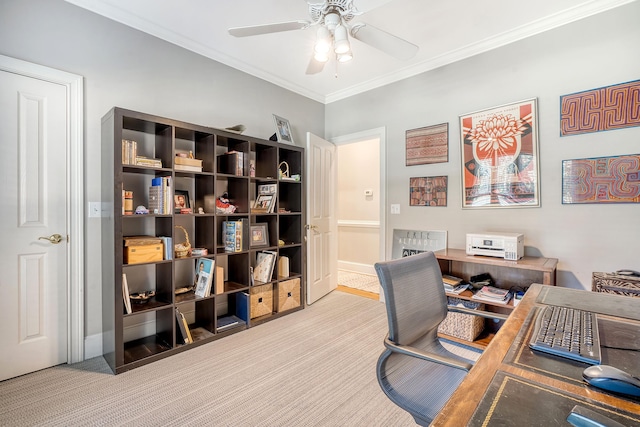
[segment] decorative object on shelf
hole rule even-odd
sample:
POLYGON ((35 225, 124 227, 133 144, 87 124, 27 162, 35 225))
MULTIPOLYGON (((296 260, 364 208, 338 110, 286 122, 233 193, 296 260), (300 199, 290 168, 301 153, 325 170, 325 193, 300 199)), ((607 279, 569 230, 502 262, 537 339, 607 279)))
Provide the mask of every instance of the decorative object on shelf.
POLYGON ((227 192, 224 192, 216 201, 216 213, 223 214, 228 214, 236 212, 236 207, 230 203, 229 197, 227 192))
POLYGON ((138 205, 135 211, 136 216, 137 215, 149 214, 149 210, 144 206, 142 205, 138 205))
POLYGON ((526 100, 460 116, 463 201, 463 208, 483 208, 536 207, 540 207, 539 182, 537 113, 537 98, 526 100))
POLYGON ((276 202, 277 184, 264 184, 262 185, 258 185, 257 190, 258 195, 251 212, 260 213, 273 213, 275 210, 276 202))
POLYGON ((263 247, 269 245, 268 228, 268 223, 259 223, 250 226, 250 230, 251 228, 250 235, 251 233, 250 247, 263 247))
POLYGON ((271 279, 275 264, 276 263, 277 253, 272 251, 261 251, 256 254, 256 263, 253 274, 253 277, 256 282, 263 282, 263 283, 271 281, 271 279))
POLYGON ((194 286, 191 286, 187 287, 182 287, 174 290, 175 295, 179 295, 191 292, 195 290, 195 288, 194 286))
POLYGON ((640 158, 640 154, 568 160, 562 161, 562 204, 577 204, 598 203, 602 204, 617 203, 640 203, 640 158))
POLYGON ((132 303, 137 304, 143 304, 147 303, 150 299, 156 295, 156 292, 153 290, 148 290, 150 291, 146 291, 137 293, 131 293, 130 295, 130 299, 132 303))
POLYGON ((124 215, 133 215, 134 211, 133 210, 133 191, 124 190, 124 215))
POLYGON ((205 214, 205 212, 203 208, 202 207, 198 207, 198 214, 205 214))
POLYGON ((255 172, 256 174, 255 167, 255 160, 250 160, 249 167, 249 176, 251 177, 255 177, 255 172))
POLYGON ((208 297, 210 294, 214 274, 215 260, 207 258, 198 258, 196 265, 196 272, 194 284, 195 288, 195 295, 198 297, 208 297))
POLYGON ((289 143, 287 144, 295 145, 293 140, 289 122, 288 120, 277 115, 273 114, 273 116, 276 128, 276 134, 278 142, 289 143))
POLYGON ((192 248, 191 251, 191 256, 207 256, 208 254, 208 249, 206 248, 192 248))
POLYGON ((278 241, 278 246, 281 247, 285 246, 285 244, 284 240, 280 239, 278 241))
POLYGON ((175 258, 184 258, 190 256, 191 246, 189 239, 188 231, 183 227, 178 225, 174 227, 181 230, 184 234, 185 238, 185 242, 175 244, 175 258))
POLYGON ((176 306, 175 310, 176 320, 181 337, 182 336, 184 344, 189 344, 193 342, 193 339, 188 324, 184 315, 176 306))
POLYGON ((162 238, 154 236, 123 236, 124 252, 124 264, 135 264, 162 261, 164 258, 164 254, 162 238))
POLYGON ((447 207, 448 182, 448 176, 435 176, 433 177, 414 177, 410 178, 410 206, 438 206, 447 207))
POLYGON ((186 213, 182 211, 185 209, 190 209, 190 199, 188 191, 180 190, 175 189, 174 194, 174 213, 186 213))
POLYGON ((406 166, 439 163, 444 163, 448 162, 448 122, 440 124, 406 131, 405 137, 406 141, 406 166))
POLYGON ((637 110, 637 97, 640 90, 640 80, 636 80, 625 83, 618 84, 566 95, 560 97, 561 110, 560 125, 560 136, 567 136, 618 129, 640 126, 640 115, 630 113, 637 110))
POLYGON ((246 126, 241 124, 240 124, 229 127, 223 129, 234 133, 241 134, 246 130, 246 126))
POLYGON ((290 177, 289 166, 287 162, 283 161, 279 163, 278 168, 278 175, 279 179, 289 179, 290 177))

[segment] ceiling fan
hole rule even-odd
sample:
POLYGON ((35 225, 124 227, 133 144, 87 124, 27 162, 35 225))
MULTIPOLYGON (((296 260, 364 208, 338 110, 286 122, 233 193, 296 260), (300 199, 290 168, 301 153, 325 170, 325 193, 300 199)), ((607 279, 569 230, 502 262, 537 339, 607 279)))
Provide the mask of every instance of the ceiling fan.
POLYGON ((308 74, 316 74, 323 70, 324 65, 334 54, 337 62, 346 62, 352 59, 351 46, 349 40, 349 36, 384 52, 398 59, 407 60, 413 57, 418 51, 418 46, 366 23, 351 23, 353 17, 364 14, 355 7, 354 0, 326 0, 319 3, 308 0, 309 12, 312 21, 300 20, 278 23, 229 28, 228 33, 236 37, 244 37, 295 30, 303 30, 313 26, 317 26, 317 36, 313 55, 306 72, 308 74))

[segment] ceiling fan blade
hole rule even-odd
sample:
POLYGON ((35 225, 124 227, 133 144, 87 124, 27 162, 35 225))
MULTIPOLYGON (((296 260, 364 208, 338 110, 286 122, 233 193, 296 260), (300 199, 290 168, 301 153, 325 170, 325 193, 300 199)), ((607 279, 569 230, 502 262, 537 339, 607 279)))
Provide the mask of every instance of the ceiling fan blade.
POLYGON ((311 75, 320 73, 323 69, 325 64, 325 62, 316 61, 313 55, 308 65, 306 72, 307 75, 311 75))
POLYGON ((407 41, 368 24, 364 24, 360 23, 353 26, 351 30, 352 37, 358 40, 382 51, 401 60, 407 60, 412 58, 417 52, 419 47, 407 41))
POLYGON ((242 37, 251 36, 295 30, 304 29, 310 25, 310 22, 302 20, 292 21, 280 23, 257 25, 253 26, 237 27, 231 28, 228 30, 229 34, 238 37, 242 37))

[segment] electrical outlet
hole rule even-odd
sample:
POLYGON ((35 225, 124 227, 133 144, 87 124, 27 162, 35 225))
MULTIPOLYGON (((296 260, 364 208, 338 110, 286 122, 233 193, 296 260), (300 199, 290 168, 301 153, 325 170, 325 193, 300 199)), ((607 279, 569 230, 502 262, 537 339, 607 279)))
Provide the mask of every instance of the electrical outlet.
POLYGON ((400 214, 400 204, 391 204, 390 206, 391 214, 400 214))

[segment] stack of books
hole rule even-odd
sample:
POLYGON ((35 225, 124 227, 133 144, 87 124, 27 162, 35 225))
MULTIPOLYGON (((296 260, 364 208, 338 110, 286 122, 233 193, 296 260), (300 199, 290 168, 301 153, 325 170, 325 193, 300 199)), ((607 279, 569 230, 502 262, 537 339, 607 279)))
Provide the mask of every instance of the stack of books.
POLYGON ((492 286, 484 286, 474 294, 472 298, 474 300, 506 305, 511 299, 511 295, 508 290, 504 289, 497 288, 492 286))
POLYGON ((152 179, 152 184, 149 188, 149 212, 153 214, 171 214, 173 211, 172 180, 171 176, 165 177, 157 177, 152 179))

